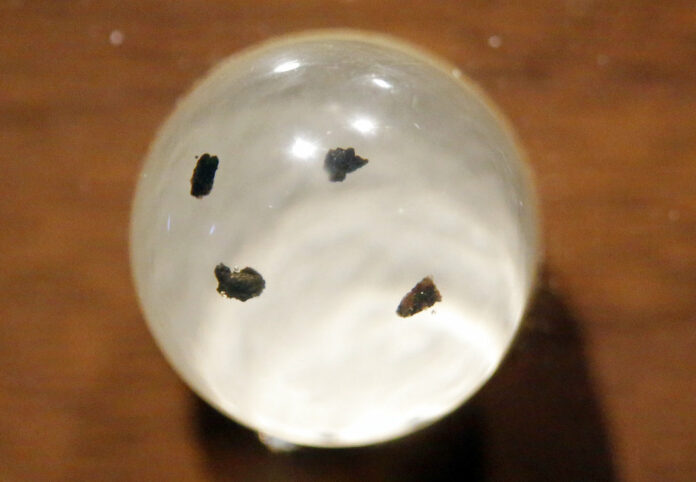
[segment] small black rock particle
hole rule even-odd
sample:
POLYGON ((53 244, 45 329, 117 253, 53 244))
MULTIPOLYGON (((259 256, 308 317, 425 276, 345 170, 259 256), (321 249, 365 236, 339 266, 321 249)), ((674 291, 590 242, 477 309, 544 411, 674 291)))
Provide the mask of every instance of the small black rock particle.
POLYGON ((195 197, 200 198, 210 193, 212 189, 215 175, 219 162, 218 157, 205 153, 199 157, 191 179, 191 195, 195 197))
POLYGON ((404 317, 409 317, 433 305, 437 302, 441 301, 441 296, 431 277, 425 277, 403 297, 396 311, 399 316, 404 317))
POLYGON ((338 148, 329 150, 325 157, 324 163, 324 167, 329 173, 331 182, 343 181, 348 173, 350 173, 362 167, 369 162, 368 160, 356 155, 353 147, 346 148, 348 149, 338 148))
POLYGON ((233 271, 222 262, 215 267, 214 273, 218 281, 217 291, 222 295, 229 298, 234 298, 244 302, 249 299, 260 295, 265 287, 265 281, 261 275, 255 270, 249 267, 244 268, 240 271, 233 271))

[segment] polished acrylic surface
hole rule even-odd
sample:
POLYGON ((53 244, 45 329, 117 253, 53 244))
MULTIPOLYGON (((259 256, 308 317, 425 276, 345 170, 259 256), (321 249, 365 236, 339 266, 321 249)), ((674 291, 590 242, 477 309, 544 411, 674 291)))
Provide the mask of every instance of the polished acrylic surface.
POLYGON ((226 414, 268 436, 299 444, 319 446, 346 446, 374 443, 403 435, 452 411, 469 397, 493 374, 517 329, 532 283, 537 253, 534 204, 524 161, 506 127, 479 92, 462 78, 460 72, 403 45, 383 38, 328 33, 269 43, 227 59, 186 96, 156 138, 140 176, 132 214, 131 255, 136 286, 150 329, 172 365, 197 393, 226 414), (220 263, 239 268, 251 267, 263 275, 266 285, 261 295, 245 302, 220 296, 213 268, 220 263), (404 295, 426 275, 433 279, 443 300, 406 319, 395 311, 404 295), (322 165, 327 151, 351 147, 369 163, 333 183, 322 165), (197 157, 205 153, 218 156, 219 164, 211 194, 198 199, 190 195, 190 181, 197 157))

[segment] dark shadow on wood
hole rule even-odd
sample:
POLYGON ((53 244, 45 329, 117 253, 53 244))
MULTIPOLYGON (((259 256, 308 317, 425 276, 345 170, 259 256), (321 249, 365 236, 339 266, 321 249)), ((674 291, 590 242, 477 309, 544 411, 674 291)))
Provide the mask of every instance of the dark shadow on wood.
POLYGON ((603 418, 586 368, 582 342, 577 324, 559 297, 542 281, 512 349, 491 381, 467 403, 455 412, 437 423, 405 438, 372 447, 349 449, 319 449, 303 448, 290 453, 272 453, 260 444, 254 433, 229 420, 199 399, 194 404, 195 424, 210 472, 217 480, 366 481, 510 480, 525 481, 557 480, 570 481, 605 481, 616 480, 603 418))

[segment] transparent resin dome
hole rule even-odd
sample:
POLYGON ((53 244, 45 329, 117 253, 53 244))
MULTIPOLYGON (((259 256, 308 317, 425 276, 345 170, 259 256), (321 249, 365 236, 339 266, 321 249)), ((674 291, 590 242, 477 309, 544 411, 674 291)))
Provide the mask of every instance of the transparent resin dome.
POLYGON ((516 332, 533 281, 537 250, 534 205, 526 167, 509 131, 488 102, 457 70, 402 43, 372 35, 327 32, 275 40, 229 58, 193 88, 159 132, 140 174, 132 213, 131 256, 136 286, 148 325, 168 360, 194 390, 223 413, 269 437, 310 446, 347 446, 369 444, 400 436, 449 413, 469 398, 494 372, 516 332))

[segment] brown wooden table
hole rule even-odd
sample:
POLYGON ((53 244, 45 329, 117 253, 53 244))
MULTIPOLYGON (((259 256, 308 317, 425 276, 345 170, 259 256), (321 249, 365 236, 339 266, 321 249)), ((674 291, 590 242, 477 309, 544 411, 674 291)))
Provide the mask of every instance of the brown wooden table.
POLYGON ((696 5, 692 0, 646 1, 553 0, 513 1, 328 1, 0 0, 0 480, 455 480, 465 478, 493 480, 696 480, 696 5), (131 285, 127 254, 127 224, 135 176, 153 133, 191 83, 222 57, 271 35, 317 27, 355 27, 391 33, 427 47, 455 63, 486 88, 515 124, 537 172, 547 251, 546 274, 520 339, 494 380, 467 405, 437 425, 398 442, 366 449, 269 454, 248 431, 220 417, 191 394, 165 363, 145 328, 131 285))

